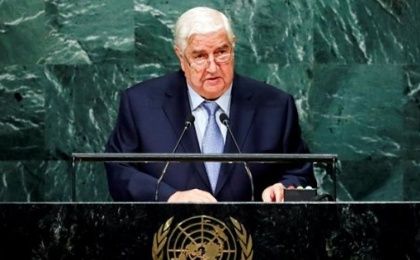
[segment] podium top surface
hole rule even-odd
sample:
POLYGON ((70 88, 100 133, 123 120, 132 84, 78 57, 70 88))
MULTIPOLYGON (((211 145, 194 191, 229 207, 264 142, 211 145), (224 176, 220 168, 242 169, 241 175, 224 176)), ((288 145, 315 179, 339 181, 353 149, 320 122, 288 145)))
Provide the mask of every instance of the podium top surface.
POLYGON ((104 162, 108 161, 117 162, 161 162, 165 161, 180 162, 208 161, 231 162, 243 162, 278 163, 314 162, 327 162, 329 163, 337 161, 337 154, 288 154, 266 153, 233 153, 213 154, 191 153, 72 153, 72 159, 78 161, 91 161, 104 162))

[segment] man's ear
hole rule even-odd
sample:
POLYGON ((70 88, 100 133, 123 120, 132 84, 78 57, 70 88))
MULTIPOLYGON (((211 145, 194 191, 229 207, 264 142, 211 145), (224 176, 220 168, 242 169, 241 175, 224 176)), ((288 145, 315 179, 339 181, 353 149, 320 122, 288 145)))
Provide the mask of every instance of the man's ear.
POLYGON ((173 48, 174 48, 175 53, 179 60, 181 60, 181 53, 179 48, 175 45, 173 48))
POLYGON ((178 46, 174 46, 174 51, 175 51, 177 58, 178 56, 179 63, 181 67, 182 70, 185 71, 184 66, 183 54, 182 53, 178 46))

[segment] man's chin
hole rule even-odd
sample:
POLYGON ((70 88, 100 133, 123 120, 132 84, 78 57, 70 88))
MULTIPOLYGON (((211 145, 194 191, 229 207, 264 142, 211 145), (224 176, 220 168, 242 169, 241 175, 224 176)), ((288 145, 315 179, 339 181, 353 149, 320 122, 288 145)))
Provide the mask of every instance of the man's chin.
POLYGON ((216 90, 212 91, 207 91, 205 92, 203 97, 208 100, 215 100, 219 98, 219 97, 223 95, 224 92, 220 89, 219 88, 216 92, 216 90))

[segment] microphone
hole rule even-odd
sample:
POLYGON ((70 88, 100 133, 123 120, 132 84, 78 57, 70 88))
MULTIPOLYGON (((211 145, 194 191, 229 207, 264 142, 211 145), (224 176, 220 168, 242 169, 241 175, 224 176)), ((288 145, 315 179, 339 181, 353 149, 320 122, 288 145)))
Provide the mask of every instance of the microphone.
MULTIPOLYGON (((229 120, 228 116, 224 113, 221 113, 219 117, 220 121, 225 125, 235 145, 237 149, 239 154, 241 154, 242 153, 238 144, 235 137, 234 136, 229 125, 229 120)), ((244 167, 249 179, 251 188, 251 192, 252 192, 251 196, 251 200, 254 201, 254 188, 253 177, 251 172, 246 161, 243 162, 244 167)))
MULTIPOLYGON (((181 141, 189 127, 194 123, 195 119, 195 118, 191 113, 187 118, 185 122, 184 127, 179 137, 175 146, 171 153, 175 153, 181 141)), ((159 187, 166 173, 168 167, 170 163, 170 161, 167 161, 162 171, 158 180, 157 181, 155 193, 155 201, 158 201, 159 195, 159 187)))

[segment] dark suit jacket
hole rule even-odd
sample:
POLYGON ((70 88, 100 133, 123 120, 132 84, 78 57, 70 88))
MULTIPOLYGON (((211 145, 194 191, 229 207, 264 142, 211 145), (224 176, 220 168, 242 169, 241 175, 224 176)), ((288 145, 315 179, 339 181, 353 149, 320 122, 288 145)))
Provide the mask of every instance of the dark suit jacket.
MULTIPOLYGON (((117 122, 106 146, 106 152, 145 153, 168 153, 173 149, 185 123, 187 116, 191 113, 186 82, 183 72, 179 71, 168 75, 143 82, 125 90, 122 94, 117 122)), ((243 153, 305 153, 307 150, 302 139, 294 99, 287 93, 268 85, 236 74, 232 85, 230 118, 232 130, 243 153)), ((106 163, 107 176, 111 195, 115 200, 132 201, 154 201, 156 184, 163 167, 163 163, 136 164, 106 163)), ((250 167, 253 174, 256 200, 260 200, 263 189, 277 182, 281 182, 285 185, 315 185, 311 163, 286 167, 278 164, 251 164, 250 167)), ((169 167, 159 190, 159 200, 166 200, 176 191, 197 188, 211 193, 211 188, 203 163, 172 163, 169 167)), ((222 164, 214 197, 219 201, 248 201, 251 197, 250 183, 242 164, 222 164)), ((194 127, 190 127, 178 148, 178 152, 193 153, 201 153, 194 127)), ((229 153, 236 153, 237 151, 231 138, 227 135, 224 152, 229 153)))

